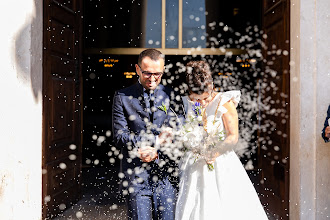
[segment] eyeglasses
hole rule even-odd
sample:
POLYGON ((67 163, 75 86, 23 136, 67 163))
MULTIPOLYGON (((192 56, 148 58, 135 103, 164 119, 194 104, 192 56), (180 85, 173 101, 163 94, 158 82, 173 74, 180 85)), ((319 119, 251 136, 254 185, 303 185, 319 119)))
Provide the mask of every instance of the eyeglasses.
POLYGON ((143 71, 141 67, 138 65, 142 73, 145 78, 151 78, 152 75, 154 75, 155 79, 156 79, 160 78, 163 74, 163 72, 152 73, 147 71, 143 71))

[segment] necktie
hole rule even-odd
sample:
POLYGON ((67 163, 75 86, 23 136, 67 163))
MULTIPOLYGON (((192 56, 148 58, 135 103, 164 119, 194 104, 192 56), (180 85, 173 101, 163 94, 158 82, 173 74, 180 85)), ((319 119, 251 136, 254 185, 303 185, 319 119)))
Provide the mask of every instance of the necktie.
POLYGON ((144 98, 145 96, 145 102, 147 111, 149 114, 151 123, 153 120, 153 112, 154 100, 153 93, 148 91, 145 91, 144 98))
POLYGON ((151 109, 150 114, 150 121, 153 122, 153 118, 154 110, 153 112, 154 106, 154 98, 153 93, 151 93, 149 94, 150 100, 150 111, 151 109))

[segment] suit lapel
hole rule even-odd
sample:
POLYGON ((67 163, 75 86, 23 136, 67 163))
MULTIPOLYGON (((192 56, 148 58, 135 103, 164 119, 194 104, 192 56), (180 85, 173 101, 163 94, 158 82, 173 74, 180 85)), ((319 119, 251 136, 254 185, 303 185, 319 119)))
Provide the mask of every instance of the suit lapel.
POLYGON ((154 105, 156 109, 156 110, 154 113, 154 119, 153 123, 158 125, 160 127, 164 122, 167 117, 170 105, 169 104, 169 100, 166 93, 165 94, 163 85, 159 85, 155 91, 155 100, 154 105), (166 112, 158 108, 163 105, 164 103, 165 105, 167 110, 167 114, 166 112))

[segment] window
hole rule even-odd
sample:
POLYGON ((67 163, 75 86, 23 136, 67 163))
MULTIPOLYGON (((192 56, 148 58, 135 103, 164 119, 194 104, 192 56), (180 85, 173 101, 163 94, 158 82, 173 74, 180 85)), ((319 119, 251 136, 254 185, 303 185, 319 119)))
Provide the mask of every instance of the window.
POLYGON ((239 39, 248 25, 256 25, 260 28, 260 6, 255 7, 262 4, 252 4, 248 1, 238 0, 229 1, 223 0, 148 0, 116 1, 100 0, 102 1, 85 1, 85 8, 88 8, 85 19, 85 45, 88 53, 117 54, 138 54, 142 48, 158 48, 166 54, 180 55, 195 54, 221 55, 229 51, 233 54, 240 54, 244 52, 244 46, 240 44, 239 39))

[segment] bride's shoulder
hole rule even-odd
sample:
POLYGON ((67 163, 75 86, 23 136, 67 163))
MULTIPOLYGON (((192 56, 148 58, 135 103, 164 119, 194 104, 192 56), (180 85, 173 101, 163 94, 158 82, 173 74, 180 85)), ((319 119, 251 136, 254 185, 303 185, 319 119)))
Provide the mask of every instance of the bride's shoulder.
POLYGON ((224 92, 220 93, 222 94, 222 96, 233 98, 234 97, 239 97, 241 96, 241 92, 238 90, 231 90, 229 91, 224 92))
POLYGON ((236 108, 240 100, 241 94, 242 93, 238 90, 230 90, 232 91, 228 91, 221 93, 220 93, 219 97, 220 105, 223 106, 227 103, 230 102, 232 102, 236 108))

